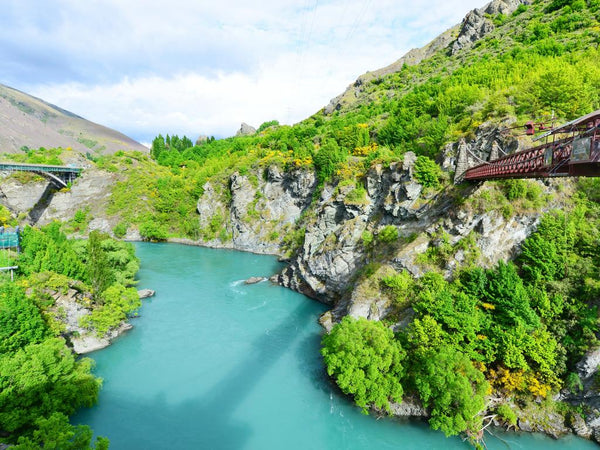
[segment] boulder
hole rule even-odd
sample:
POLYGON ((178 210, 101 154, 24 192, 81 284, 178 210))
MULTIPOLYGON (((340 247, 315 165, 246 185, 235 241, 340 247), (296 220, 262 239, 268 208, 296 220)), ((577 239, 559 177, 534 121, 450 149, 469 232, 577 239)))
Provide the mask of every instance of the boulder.
POLYGON ((243 282, 247 285, 256 284, 267 280, 267 278, 263 277, 251 277, 247 279, 243 282))
POLYGON ((150 289, 140 289, 142 290, 138 290, 138 295, 140 299, 148 298, 153 296, 155 295, 155 291, 150 289))

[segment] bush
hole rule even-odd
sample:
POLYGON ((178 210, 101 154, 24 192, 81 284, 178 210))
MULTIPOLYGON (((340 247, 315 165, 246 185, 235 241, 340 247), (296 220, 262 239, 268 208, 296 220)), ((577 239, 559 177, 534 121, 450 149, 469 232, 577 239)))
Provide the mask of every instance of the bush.
POLYGON ((313 160, 316 168, 319 181, 323 183, 331 178, 335 172, 338 164, 345 161, 348 155, 342 151, 334 139, 328 139, 318 151, 313 156, 313 160))
POLYGON ((163 241, 167 239, 168 235, 167 231, 163 226, 152 219, 140 224, 139 230, 141 237, 146 240, 153 241, 163 241))
POLYGON ((508 404, 504 403, 497 407, 496 412, 501 419, 509 425, 516 426, 517 422, 517 418, 516 413, 512 410, 508 404))
POLYGON ((382 243, 391 243, 397 241, 399 236, 398 230, 395 226, 391 225, 387 225, 380 230, 377 235, 378 241, 382 243))
POLYGON ((361 239, 364 247, 367 248, 372 244, 374 238, 372 233, 370 231, 366 230, 362 232, 361 239))
POLYGON ((430 424, 433 429, 439 429, 447 436, 454 435, 467 430, 474 432, 479 431, 481 424, 481 418, 479 414, 485 406, 485 394, 489 386, 482 373, 475 368, 470 360, 463 354, 450 347, 446 346, 429 352, 416 366, 414 374, 416 388, 425 407, 430 409, 431 413, 430 424))
POLYGON ((123 222, 119 222, 113 229, 113 232, 116 238, 123 238, 126 234, 129 226, 127 223, 123 222))
POLYGON ((435 163, 436 162, 425 156, 418 156, 414 166, 414 175, 417 181, 425 187, 438 188, 441 175, 441 168, 435 163))
POLYGON ((401 273, 383 278, 382 281, 383 285, 390 290, 394 298, 394 300, 397 304, 402 305, 410 299, 414 285, 414 281, 411 275, 404 269, 401 273))

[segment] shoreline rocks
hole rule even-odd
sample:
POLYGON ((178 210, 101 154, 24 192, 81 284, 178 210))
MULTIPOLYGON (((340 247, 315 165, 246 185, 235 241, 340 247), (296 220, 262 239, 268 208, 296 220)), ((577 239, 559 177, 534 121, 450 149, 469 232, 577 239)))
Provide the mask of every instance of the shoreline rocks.
POLYGON ((133 325, 127 322, 123 322, 118 328, 112 330, 102 337, 98 337, 93 334, 86 334, 82 336, 70 338, 73 346, 73 351, 78 354, 87 354, 108 347, 112 342, 115 339, 133 328, 133 325))

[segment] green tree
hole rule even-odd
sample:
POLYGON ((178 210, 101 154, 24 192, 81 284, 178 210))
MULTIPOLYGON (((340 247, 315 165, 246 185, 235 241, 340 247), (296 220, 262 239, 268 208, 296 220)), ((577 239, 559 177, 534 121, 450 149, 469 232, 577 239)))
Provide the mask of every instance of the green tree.
POLYGON ((401 402, 403 391, 401 383, 405 370, 403 364, 405 357, 405 352, 400 343, 395 339, 392 331, 379 322, 369 321, 363 318, 356 320, 346 315, 332 330, 330 334, 323 335, 322 344, 322 351, 328 374, 334 378, 344 393, 352 395, 356 403, 366 413, 368 407, 372 405, 381 409, 390 410, 389 401, 401 402))
POLYGON ((11 354, 0 355, 0 423, 3 430, 11 433, 32 428, 36 419, 58 412, 68 415, 83 406, 91 407, 97 398, 100 382, 90 372, 92 364, 90 358, 77 361, 63 339, 56 338, 46 340, 38 344, 31 344, 11 354))
POLYGON ((47 327, 37 307, 21 288, 11 283, 5 282, 0 285, 0 355, 17 350, 29 344, 42 342, 49 335, 47 327))
POLYGON ((94 447, 91 444, 93 433, 90 427, 85 425, 71 425, 67 416, 61 413, 53 413, 47 418, 41 417, 35 421, 36 428, 29 437, 23 436, 19 438, 17 445, 10 447, 16 450, 36 450, 41 448, 49 450, 86 450, 90 449, 101 450, 107 450, 109 446, 109 442, 107 438, 101 437, 97 437, 94 447))
POLYGON ((425 187, 438 188, 441 175, 441 168, 432 160, 425 156, 418 156, 414 166, 414 175, 417 181, 425 187))
POLYGON ((313 156, 314 162, 320 182, 324 182, 330 179, 334 174, 338 164, 346 160, 347 154, 340 148, 335 140, 331 139, 327 139, 320 148, 313 156))
POLYGON ((482 373, 475 368, 467 356, 449 346, 442 346, 424 354, 418 361, 411 371, 414 383, 424 406, 430 410, 431 416, 429 423, 433 429, 439 429, 448 436, 457 434, 466 430, 477 431, 481 428, 481 418, 479 414, 485 407, 484 399, 488 386, 482 373))
POLYGON ((106 236, 94 229, 89 235, 87 246, 87 258, 86 267, 87 279, 92 288, 92 292, 96 301, 100 301, 103 293, 114 281, 114 275, 112 271, 108 257, 102 247, 102 241, 106 236))

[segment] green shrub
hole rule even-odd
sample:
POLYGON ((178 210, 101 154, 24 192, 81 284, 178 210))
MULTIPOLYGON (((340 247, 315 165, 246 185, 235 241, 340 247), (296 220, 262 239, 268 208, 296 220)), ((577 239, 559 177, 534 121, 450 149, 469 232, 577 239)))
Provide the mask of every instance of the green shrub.
POLYGON ((119 222, 113 229, 113 231, 114 235, 118 238, 122 238, 126 235, 129 225, 128 223, 124 222, 119 222))
POLYGON ((496 412, 501 419, 508 424, 512 426, 516 426, 517 422, 517 415, 509 405, 505 403, 501 403, 496 409, 496 412))
POLYGON ((395 226, 391 225, 387 225, 382 228, 377 234, 377 238, 379 242, 388 244, 397 241, 399 237, 398 230, 395 226))
POLYGON ((361 237, 362 243, 365 248, 368 248, 373 242, 374 238, 373 234, 370 231, 366 230, 362 233, 361 237))
POLYGON ((166 240, 168 236, 168 232, 161 224, 157 223, 154 219, 150 219, 140 225, 139 230, 141 236, 144 240, 155 241, 162 241, 166 240))
POLYGON ((511 201, 518 199, 524 199, 526 195, 528 190, 528 186, 526 181, 522 179, 509 179, 501 182, 503 190, 507 199, 511 201))
POLYGON ((392 294, 396 303, 402 305, 403 305, 410 299, 414 285, 414 281, 411 275, 405 270, 404 270, 398 274, 389 276, 382 279, 383 284, 392 294))
POLYGON ((441 176, 441 168, 432 160, 425 156, 418 156, 414 166, 414 175, 417 181, 425 187, 437 188, 440 185, 439 181, 441 176))
POLYGON ((348 155, 340 148, 335 140, 331 139, 327 139, 320 149, 313 155, 313 159, 317 172, 318 177, 320 182, 324 182, 330 179, 334 174, 338 164, 345 161, 348 155))
POLYGON ((367 192, 365 188, 361 185, 357 186, 346 195, 344 202, 349 205, 364 205, 368 203, 367 196, 367 192))
POLYGON ((570 372, 567 376, 565 380, 565 386, 570 392, 575 393, 580 393, 583 389, 583 384, 581 379, 576 372, 570 372))

